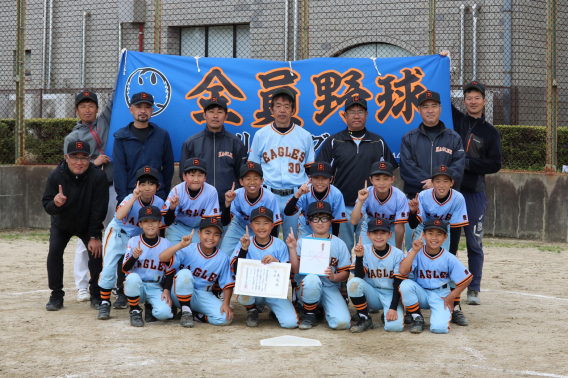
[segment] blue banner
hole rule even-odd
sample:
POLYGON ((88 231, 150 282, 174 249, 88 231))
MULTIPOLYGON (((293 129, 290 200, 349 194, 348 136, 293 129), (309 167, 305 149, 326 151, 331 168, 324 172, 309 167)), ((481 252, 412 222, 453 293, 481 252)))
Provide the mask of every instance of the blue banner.
MULTIPOLYGON (((422 122, 418 110, 417 96, 428 89, 440 93, 442 101, 442 120, 448 128, 453 128, 451 114, 449 60, 438 55, 397 58, 319 58, 293 62, 224 58, 198 58, 125 51, 122 55, 115 91, 110 135, 133 121, 128 105, 133 94, 143 91, 153 94, 155 101, 154 111, 151 121, 168 131, 172 141, 175 160, 179 161, 182 144, 187 138, 205 127, 202 105, 210 97, 224 98, 229 108, 229 116, 225 126, 228 131, 238 135, 249 148, 256 130, 273 121, 269 107, 271 93, 279 86, 290 86, 297 92, 297 111, 292 120, 312 133, 317 150, 327 137, 346 128, 344 117, 344 103, 347 98, 357 94, 368 101, 367 129, 384 137, 398 161, 402 135, 422 122)), ((113 136, 108 138, 107 154, 112 157, 113 136)))

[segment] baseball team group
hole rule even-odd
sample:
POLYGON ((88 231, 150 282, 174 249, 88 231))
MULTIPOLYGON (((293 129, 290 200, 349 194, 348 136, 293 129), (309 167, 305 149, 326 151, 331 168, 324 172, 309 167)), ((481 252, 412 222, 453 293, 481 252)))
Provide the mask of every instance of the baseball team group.
POLYGON ((134 120, 113 134, 112 162, 105 152, 109 135, 112 98, 100 113, 96 94, 85 89, 76 95, 75 108, 80 121, 65 139, 64 159, 48 177, 42 203, 51 220, 47 271, 51 295, 45 309, 52 311, 63 309, 63 254, 72 236, 78 237, 74 266, 78 301, 89 301, 102 321, 111 317, 111 309, 129 309, 131 326, 141 327, 148 322, 176 319, 182 327, 193 327, 196 322, 229 326, 235 314, 231 303, 239 259, 254 259, 266 264, 278 262, 291 264, 292 297, 283 299, 237 295, 236 300, 247 309, 246 326, 258 327, 260 312, 269 311, 268 318, 287 328, 309 329, 324 321, 331 328, 362 332, 373 328, 372 314, 379 314, 386 331, 402 332, 406 323, 413 334, 422 332, 426 323, 420 310, 431 309, 429 326, 432 333, 448 333, 451 323, 467 327, 468 321, 460 303, 462 291, 466 290, 468 305, 481 305, 480 290, 484 258, 482 242, 486 206, 485 175, 498 172, 501 167, 501 144, 499 131, 485 119, 485 86, 476 80, 462 87, 466 114, 454 107, 442 110, 440 94, 427 89, 418 96, 418 111, 423 123, 405 134, 400 143, 400 166, 383 137, 371 131, 379 126, 368 124, 367 101, 355 93, 344 102, 345 129, 327 138, 316 155, 311 134, 291 121, 298 106, 295 92, 289 87, 276 88, 269 99, 274 122, 256 130, 249 152, 241 139, 224 129, 229 107, 223 98, 212 97, 202 106, 206 126, 183 143, 179 165, 180 184, 173 186, 174 158, 169 132, 151 121, 155 101, 149 92, 132 94, 129 108, 134 120), (323 275, 301 274, 302 243, 308 237, 330 240, 330 262, 323 275), (467 267, 456 257, 463 227, 467 246, 467 267), (452 113, 454 130, 447 128, 439 118, 444 110, 452 113), (404 182, 403 191, 394 186, 396 171, 404 182), (350 301, 357 312, 350 314, 350 301))

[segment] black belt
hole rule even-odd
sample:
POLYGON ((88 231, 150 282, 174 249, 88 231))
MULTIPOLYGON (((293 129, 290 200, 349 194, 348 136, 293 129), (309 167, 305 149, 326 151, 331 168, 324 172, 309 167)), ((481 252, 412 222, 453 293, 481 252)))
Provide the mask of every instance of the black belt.
MULTIPOLYGON (((284 189, 280 190, 278 189, 270 188, 270 191, 275 194, 282 196, 286 196, 294 194, 296 187, 295 188, 289 189, 284 189)), ((269 188, 265 185, 263 185, 264 187, 268 189, 269 188)))
POLYGON ((433 290, 444 289, 448 288, 448 284, 446 284, 438 288, 432 289, 424 288, 427 290, 433 290))

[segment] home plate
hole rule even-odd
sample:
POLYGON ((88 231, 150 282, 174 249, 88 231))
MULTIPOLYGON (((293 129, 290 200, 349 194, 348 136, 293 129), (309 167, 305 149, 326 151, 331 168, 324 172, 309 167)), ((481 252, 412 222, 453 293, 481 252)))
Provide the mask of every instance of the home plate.
POLYGON ((261 346, 280 346, 291 347, 314 346, 322 346, 321 342, 318 340, 311 339, 293 336, 286 335, 284 336, 261 340, 260 343, 261 346))

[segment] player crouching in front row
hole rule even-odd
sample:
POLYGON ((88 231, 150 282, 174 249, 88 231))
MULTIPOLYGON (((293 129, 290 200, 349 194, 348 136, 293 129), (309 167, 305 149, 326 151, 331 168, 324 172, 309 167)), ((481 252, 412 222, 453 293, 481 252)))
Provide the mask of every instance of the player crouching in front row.
POLYGON ((404 276, 413 273, 414 278, 404 280, 400 285, 400 291, 404 305, 413 318, 413 323, 410 330, 411 333, 421 333, 424 327, 424 320, 419 308, 431 308, 430 329, 432 333, 448 333, 454 307, 454 301, 469 284, 473 277, 457 257, 445 250, 442 245, 447 238, 447 223, 437 219, 432 219, 424 223, 424 230, 419 238, 413 242, 412 247, 407 256, 400 264, 400 274, 404 276), (450 279, 456 283, 456 290, 450 291, 450 279), (425 247, 422 238, 426 241, 425 247))
POLYGON ((307 213, 309 224, 313 230, 312 238, 330 239, 330 262, 322 277, 315 274, 301 275, 299 270, 302 247, 302 242, 306 239, 300 239, 297 243, 291 232, 286 241, 289 248, 291 261, 297 261, 292 266, 296 281, 300 283, 299 288, 300 294, 298 299, 304 305, 305 315, 299 326, 300 329, 311 329, 316 323, 315 310, 320 303, 323 307, 328 324, 333 329, 350 329, 350 314, 346 303, 340 291, 341 282, 346 280, 349 276, 349 271, 351 264, 351 257, 346 245, 341 239, 329 233, 332 219, 332 211, 331 206, 328 202, 318 201, 310 204, 307 213))
POLYGON ((392 237, 391 222, 383 218, 373 218, 368 222, 367 235, 372 244, 361 245, 361 235, 358 242, 354 249, 356 257, 355 261, 351 268, 354 272, 355 277, 348 282, 348 294, 357 311, 359 318, 358 323, 349 330, 355 333, 363 332, 372 327, 373 323, 368 309, 377 310, 384 309, 384 330, 399 332, 403 330, 403 310, 400 300, 399 286, 402 280, 399 271, 399 266, 405 255, 401 250, 388 244, 388 240, 392 237))
POLYGON ((183 236, 181 242, 163 251, 159 257, 162 262, 169 262, 168 275, 176 273, 174 280, 174 291, 172 297, 173 304, 182 310, 181 327, 193 327, 193 320, 216 325, 230 325, 233 319, 234 314, 230 304, 234 285, 234 280, 230 267, 229 256, 221 251, 217 246, 222 236, 223 227, 219 218, 203 218, 198 233, 200 242, 191 244, 194 234, 183 236), (223 301, 215 296, 212 289, 217 280, 225 294, 223 301), (195 310, 195 316, 191 313, 195 310))

